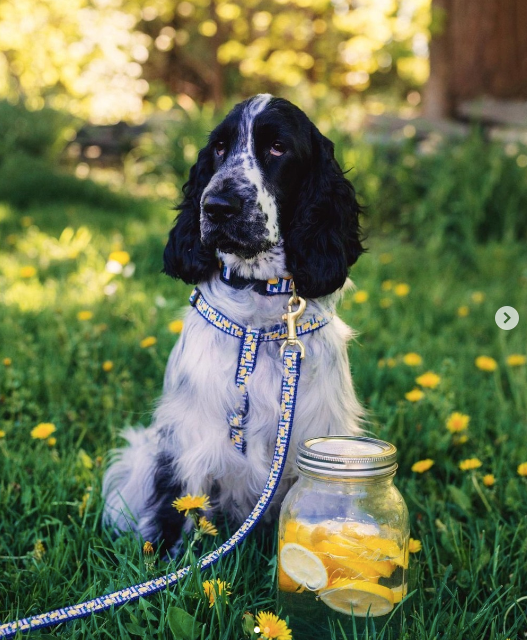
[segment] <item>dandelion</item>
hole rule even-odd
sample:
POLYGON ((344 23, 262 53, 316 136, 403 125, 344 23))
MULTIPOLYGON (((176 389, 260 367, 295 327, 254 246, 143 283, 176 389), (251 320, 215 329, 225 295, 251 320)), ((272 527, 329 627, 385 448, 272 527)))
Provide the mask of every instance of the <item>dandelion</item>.
POLYGON ((83 450, 81 449, 79 452, 78 457, 83 467, 89 470, 90 470, 94 467, 93 461, 89 455, 83 450))
POLYGON ((110 253, 108 260, 111 261, 116 262, 123 266, 127 265, 130 261, 130 256, 128 252, 124 251, 114 251, 110 253))
POLYGON ((146 556, 153 555, 154 553, 154 548, 151 542, 147 541, 146 540, 143 546, 143 554, 146 556))
POLYGON ((79 517, 80 515, 81 519, 86 511, 88 503, 90 497, 91 487, 89 491, 88 489, 85 494, 83 496, 81 501, 79 505, 79 517))
POLYGON ((423 363, 422 362, 422 358, 419 354, 412 352, 408 353, 403 356, 403 362, 408 366, 418 366, 423 363))
POLYGON ((256 617, 256 622, 258 626, 254 629, 256 633, 261 633, 263 638, 279 640, 292 640, 292 632, 287 626, 286 622, 271 612, 259 612, 256 617))
POLYGON ((42 540, 38 539, 35 544, 33 549, 34 550, 30 553, 37 562, 43 561, 42 560, 46 552, 46 550, 42 540))
POLYGON ((209 607, 213 606, 218 596, 222 595, 224 592, 226 596, 231 595, 232 592, 230 591, 231 585, 217 578, 218 579, 212 580, 208 580, 202 583, 202 586, 205 594, 209 600, 209 607))
POLYGON ((155 345, 157 343, 157 339, 153 336, 149 336, 140 341, 140 347, 143 348, 148 348, 155 345))
POLYGON ((459 464, 459 469, 463 471, 474 470, 482 466, 482 462, 477 458, 472 458, 461 461, 459 464))
POLYGON ((497 369, 498 364, 494 358, 487 356, 483 355, 479 356, 475 359, 475 364, 477 368, 483 371, 491 372, 497 369))
POLYGON ((495 478, 493 474, 487 474, 482 478, 483 484, 487 487, 492 487, 495 483, 495 478))
POLYGON ((56 445, 57 440, 54 436, 47 438, 47 442, 48 446, 52 447, 56 445))
POLYGON ((463 318, 468 316, 470 311, 468 306, 464 305, 462 306, 460 306, 457 310, 457 316, 463 318))
POLYGON ((446 422, 446 427, 450 433, 457 433, 466 430, 470 421, 470 417, 468 415, 457 412, 453 412, 448 418, 446 422))
POLYGON ((382 309, 386 309, 390 307, 392 304, 392 300, 389 298, 384 297, 380 299, 379 304, 382 309))
POLYGON ((211 507, 208 495, 194 496, 188 493, 187 495, 177 499, 171 504, 180 512, 184 512, 184 516, 188 516, 191 511, 198 510, 206 510, 211 508, 211 507))
POLYGON ((386 366, 386 362, 385 359, 380 359, 378 362, 378 367, 380 368, 384 368, 386 366))
POLYGON ((408 295, 410 291, 410 287, 408 284, 404 283, 398 283, 394 288, 394 294, 400 297, 404 297, 408 295))
POLYGON ((433 372, 429 371, 416 378, 416 381, 421 387, 434 389, 438 386, 441 381, 441 377, 433 372))
POLYGON ((6 436, 6 432, 2 430, 0 430, 0 439, 4 438, 6 436))
POLYGON ((416 539, 410 538, 409 541, 409 548, 408 546, 409 553, 416 553, 422 550, 422 542, 416 539))
POLYGON ((472 293, 471 297, 472 301, 476 304, 480 304, 484 301, 485 297, 485 293, 478 291, 472 293))
POLYGON ((519 366, 525 365, 527 361, 527 357, 525 355, 517 354, 512 354, 507 357, 506 361, 508 366, 514 367, 519 366))
POLYGON ((12 359, 7 357, 3 359, 3 364, 6 368, 7 367, 11 366, 12 362, 12 359))
POLYGON ((386 280, 381 283, 381 287, 382 291, 388 291, 392 290, 393 286, 393 281, 391 280, 386 280))
POLYGON ((353 297, 353 301, 357 303, 358 304, 362 304, 366 302, 368 300, 369 296, 368 292, 363 290, 359 290, 354 293, 353 297))
POLYGON ((32 266, 25 266, 20 269, 20 270, 19 274, 21 278, 28 279, 33 277, 37 274, 36 269, 32 266))
POLYGON ((93 317, 93 312, 92 312, 88 310, 82 310, 84 311, 79 311, 77 314, 77 319, 80 321, 87 321, 92 319, 93 317))
POLYGON ((408 401, 413 402, 417 402, 423 398, 424 396, 424 392, 417 388, 415 388, 409 392, 405 393, 405 397, 408 401))
POLYGON ((199 532, 204 535, 216 536, 218 533, 217 529, 205 516, 201 516, 198 521, 199 532))
POLYGON ((454 435, 453 442, 454 445, 462 445, 466 443, 469 440, 468 435, 464 434, 462 435, 454 435))
POLYGON ((108 360, 103 363, 102 366, 103 371, 108 372, 112 371, 112 370, 114 366, 113 362, 108 360))
POLYGON ((182 320, 175 320, 171 322, 170 322, 168 326, 168 328, 171 333, 178 334, 182 332, 184 324, 182 320))
POLYGON ((389 368, 392 368, 396 366, 397 362, 395 358, 388 358, 387 357, 386 364, 389 368))
POLYGON ((423 473, 429 470, 434 464, 434 460, 430 459, 425 459, 417 462, 412 465, 411 470, 414 472, 419 473, 423 473))
POLYGON ((521 463, 517 468, 517 472, 520 476, 525 477, 527 477, 527 462, 523 462, 525 463, 521 463))
POLYGON ((45 440, 53 433, 56 431, 55 425, 51 423, 40 423, 30 431, 31 438, 45 440))

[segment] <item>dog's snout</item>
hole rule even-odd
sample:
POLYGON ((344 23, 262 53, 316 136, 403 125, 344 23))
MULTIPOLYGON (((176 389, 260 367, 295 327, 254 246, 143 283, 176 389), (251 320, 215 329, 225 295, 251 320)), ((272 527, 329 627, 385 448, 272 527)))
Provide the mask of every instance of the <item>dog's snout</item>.
POLYGON ((230 195, 213 195, 211 194, 206 196, 203 202, 203 210, 210 220, 214 222, 221 222, 237 215, 241 212, 242 206, 242 200, 236 196, 230 195))

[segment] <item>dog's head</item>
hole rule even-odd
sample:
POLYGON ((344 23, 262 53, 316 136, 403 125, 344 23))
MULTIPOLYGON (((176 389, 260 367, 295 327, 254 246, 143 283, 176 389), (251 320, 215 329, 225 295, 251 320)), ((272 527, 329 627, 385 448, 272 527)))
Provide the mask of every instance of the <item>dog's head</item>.
POLYGON ((363 250, 360 240, 359 217, 360 210, 352 185, 344 176, 333 155, 333 143, 321 134, 302 111, 288 101, 261 94, 237 105, 211 134, 207 146, 200 151, 187 183, 183 187, 184 199, 164 253, 164 272, 192 284, 207 279, 218 268, 217 255, 232 254, 249 264, 262 256, 273 255, 273 247, 284 247, 286 268, 293 277, 298 291, 302 296, 313 298, 332 293, 345 283, 348 268, 355 263, 363 250))

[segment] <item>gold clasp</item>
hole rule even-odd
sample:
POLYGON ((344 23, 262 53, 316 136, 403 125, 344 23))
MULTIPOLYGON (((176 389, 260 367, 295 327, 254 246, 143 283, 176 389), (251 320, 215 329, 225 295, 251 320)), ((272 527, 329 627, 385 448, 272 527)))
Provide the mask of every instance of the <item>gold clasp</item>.
POLYGON ((281 317, 287 324, 287 337, 285 342, 281 346, 280 351, 280 355, 283 355, 286 345, 291 346, 298 346, 300 351, 300 357, 302 360, 305 356, 305 348, 303 344, 297 337, 296 322, 303 314, 306 308, 306 300, 297 295, 296 290, 293 285, 293 293, 288 302, 288 311, 281 317), (298 303, 298 308, 293 311, 293 305, 298 303))

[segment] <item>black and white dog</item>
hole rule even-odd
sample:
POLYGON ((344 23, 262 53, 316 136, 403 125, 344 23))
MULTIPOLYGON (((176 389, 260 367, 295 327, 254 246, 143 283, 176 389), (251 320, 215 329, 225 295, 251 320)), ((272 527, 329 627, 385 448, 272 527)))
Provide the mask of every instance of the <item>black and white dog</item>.
MULTIPOLYGON (((359 208, 352 185, 346 180, 333 155, 333 146, 297 106, 263 93, 237 105, 211 134, 207 146, 201 150, 184 189, 184 199, 164 253, 164 273, 198 285, 205 300, 216 310, 239 325, 267 329, 281 323, 290 295, 266 295, 261 286, 271 279, 292 277, 299 295, 308 300, 304 318, 316 315, 333 318, 327 325, 302 337, 306 352, 299 385, 289 458, 274 503, 274 511, 296 476, 294 457, 297 445, 308 438, 322 435, 359 433, 362 411, 354 392, 346 347, 353 332, 337 317, 331 317, 347 281, 347 272, 363 251, 359 235, 359 208)), ((248 515, 261 494, 269 472, 279 419, 282 366, 279 351, 281 342, 261 342, 257 362, 245 391, 234 383, 241 342, 214 327, 193 308, 189 309, 181 335, 169 358, 162 395, 149 428, 127 428, 123 434, 129 446, 116 452, 104 479, 105 522, 117 531, 132 530, 144 539, 157 540, 169 548, 178 541, 185 518, 171 505, 175 498, 187 494, 212 496, 213 509, 224 512, 238 524, 248 515), (239 403, 243 390, 250 399, 244 426, 245 452, 232 445, 227 415, 239 403)))

